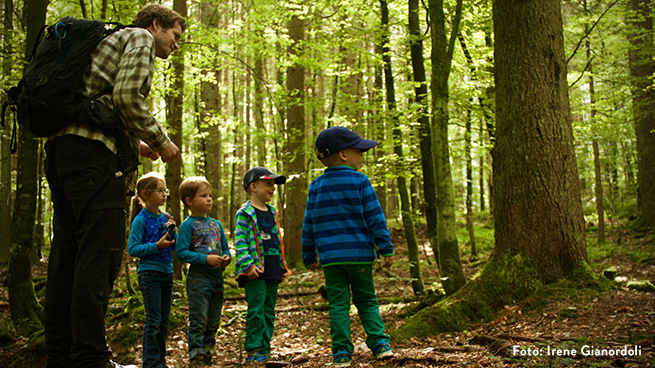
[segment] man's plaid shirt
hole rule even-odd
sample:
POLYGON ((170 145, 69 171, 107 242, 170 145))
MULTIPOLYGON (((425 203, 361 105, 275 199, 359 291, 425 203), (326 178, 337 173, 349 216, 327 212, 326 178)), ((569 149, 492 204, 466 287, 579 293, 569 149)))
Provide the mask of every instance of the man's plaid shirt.
MULTIPOLYGON (((155 117, 150 113, 146 100, 150 90, 154 72, 155 42, 151 32, 142 28, 125 28, 109 36, 101 41, 91 57, 91 64, 84 76, 84 85, 82 93, 87 97, 91 97, 103 90, 113 86, 113 93, 102 96, 99 100, 118 111, 120 119, 126 128, 134 149, 138 150, 140 139, 148 144, 154 152, 160 152, 169 146, 170 140, 155 117)), ((105 134, 99 128, 89 125, 72 125, 56 133, 53 137, 70 134, 101 141, 113 152, 117 152, 114 138, 105 134)), ((136 174, 132 174, 126 181, 128 190, 134 190, 136 174)))

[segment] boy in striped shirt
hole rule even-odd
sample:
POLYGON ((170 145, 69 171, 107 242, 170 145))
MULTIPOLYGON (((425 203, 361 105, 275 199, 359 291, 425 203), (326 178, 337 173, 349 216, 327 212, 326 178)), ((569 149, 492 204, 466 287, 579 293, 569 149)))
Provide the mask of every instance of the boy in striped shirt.
POLYGON ((381 255, 385 257, 383 267, 391 267, 393 263, 393 249, 385 217, 373 188, 367 176, 358 172, 361 166, 362 153, 376 146, 377 141, 363 139, 348 128, 337 126, 322 131, 316 139, 315 152, 323 164, 327 166, 325 172, 310 184, 302 232, 302 255, 305 266, 315 267, 320 263, 324 270, 329 303, 329 311, 334 367, 349 367, 354 347, 350 338, 350 318, 349 314, 351 295, 367 335, 366 343, 376 357, 380 359, 393 356, 389 342, 389 336, 384 333, 384 324, 381 318, 373 280, 372 265, 376 258, 376 244, 381 255))

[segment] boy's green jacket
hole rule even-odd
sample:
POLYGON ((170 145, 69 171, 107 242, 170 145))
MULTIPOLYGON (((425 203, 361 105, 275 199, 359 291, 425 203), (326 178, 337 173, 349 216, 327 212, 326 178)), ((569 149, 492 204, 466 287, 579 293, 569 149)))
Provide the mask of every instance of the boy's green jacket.
MULTIPOLYGON (((264 253, 263 244, 259 230, 257 227, 257 221, 255 209, 248 200, 236 213, 235 222, 235 248, 236 252, 235 261, 235 279, 245 275, 250 268, 257 266, 264 272, 265 265, 261 255, 264 253)), ((286 265, 283 240, 276 209, 272 206, 267 204, 269 211, 272 211, 280 238, 281 258, 281 264, 283 268, 283 272, 290 276, 291 272, 286 265)))

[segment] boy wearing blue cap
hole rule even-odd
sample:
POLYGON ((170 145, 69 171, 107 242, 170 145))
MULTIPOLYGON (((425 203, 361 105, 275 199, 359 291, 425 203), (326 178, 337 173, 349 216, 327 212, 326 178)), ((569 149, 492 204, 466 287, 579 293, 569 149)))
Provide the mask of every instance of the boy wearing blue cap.
POLYGON ((285 176, 275 174, 263 167, 256 167, 247 171, 243 180, 243 186, 250 198, 237 212, 235 222, 236 279, 240 287, 244 287, 248 309, 246 317, 246 336, 243 348, 247 351, 246 363, 266 362, 270 354, 270 343, 274 330, 275 308, 279 283, 290 273, 285 263, 284 250, 276 209, 268 203, 273 197, 276 187, 286 182, 285 176))
POLYGON ((315 152, 323 164, 327 166, 323 174, 310 184, 302 232, 302 255, 304 264, 313 268, 320 262, 324 271, 329 304, 329 311, 334 367, 349 367, 354 347, 350 338, 350 302, 352 289, 352 300, 356 307, 362 324, 367 334, 366 344, 377 358, 381 359, 393 356, 389 336, 384 333, 384 324, 381 318, 373 280, 372 265, 376 258, 375 245, 379 247, 379 253, 386 258, 382 267, 391 267, 393 263, 393 249, 385 217, 373 188, 367 176, 358 172, 361 166, 362 153, 376 146, 377 141, 363 139, 348 128, 338 126, 328 128, 321 132, 316 139, 315 152))

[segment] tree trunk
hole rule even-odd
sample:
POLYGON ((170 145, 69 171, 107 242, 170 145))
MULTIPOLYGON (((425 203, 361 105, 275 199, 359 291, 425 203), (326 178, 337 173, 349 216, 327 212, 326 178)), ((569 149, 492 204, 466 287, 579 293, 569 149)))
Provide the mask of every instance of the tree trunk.
MULTIPOLYGON (((168 114, 169 136, 173 143, 177 145, 181 152, 183 152, 183 143, 182 134, 183 130, 184 98, 184 79, 185 67, 184 63, 185 57, 184 47, 182 47, 176 53, 172 55, 172 61, 174 72, 172 76, 172 84, 169 92, 168 114)), ((168 163, 166 173, 167 186, 170 190, 170 194, 167 203, 168 212, 174 219, 178 225, 182 222, 181 206, 181 202, 179 194, 179 186, 181 182, 183 158, 168 163)), ((173 9, 179 13, 182 17, 186 17, 187 13, 187 7, 186 0, 174 0, 173 9)), ((182 280, 182 271, 181 262, 174 256, 173 263, 175 280, 182 280)))
POLYGON ((560 0, 534 0, 519 2, 508 0, 496 0, 494 4, 494 19, 496 39, 495 59, 496 65, 497 106, 496 145, 494 149, 494 188, 496 244, 493 255, 476 277, 456 293, 448 298, 415 314, 402 328, 393 333, 393 338, 400 339, 468 328, 471 322, 494 317, 495 311, 523 299, 545 284, 565 278, 590 281, 595 279, 586 263, 585 235, 569 106, 560 0))
POLYGON ((437 264, 439 258, 438 254, 436 186, 436 180, 434 168, 434 156, 432 152, 432 134, 427 106, 427 84, 423 51, 423 35, 420 28, 419 15, 419 0, 409 0, 409 12, 408 25, 410 36, 410 48, 412 64, 413 78, 416 85, 415 90, 416 102, 419 107, 418 116, 420 146, 421 158, 421 164, 423 175, 423 193, 426 207, 425 210, 428 234, 428 238, 432 246, 437 264))
POLYGON ((431 123, 433 138, 432 146, 434 157, 436 185, 437 211, 437 243, 432 245, 435 250, 442 278, 443 287, 447 295, 451 295, 466 283, 461 263, 457 235, 454 192, 450 162, 448 129, 449 121, 448 103, 449 99, 448 81, 450 72, 455 42, 461 16, 462 0, 458 0, 449 42, 446 36, 446 26, 442 0, 429 0, 432 46, 431 56, 432 64, 431 87, 432 105, 432 116, 431 123))
POLYGON ((494 255, 496 259, 521 255, 535 271, 538 281, 552 282, 564 277, 586 260, 585 237, 569 105, 560 3, 556 0, 534 0, 519 4, 505 0, 497 0, 493 10, 496 23, 496 117, 496 143, 493 156, 496 245, 494 255))
MULTIPOLYGON (((1 147, 0 174, 0 234, 6 234, 0 237, 0 264, 8 264, 11 245, 10 239, 11 229, 11 186, 12 158, 10 152, 10 146, 11 124, 7 124, 5 128, 1 131, 0 143, 1 147)), ((3 30, 4 34, 2 66, 3 75, 10 76, 14 64, 12 56, 13 56, 12 44, 13 36, 13 0, 2 0, 4 8, 3 13, 3 30)))
POLYGON ((466 225, 469 236, 469 240, 471 252, 471 256, 477 256, 476 241, 474 229, 473 206, 473 179, 472 175, 473 171, 472 158, 472 143, 471 132, 472 118, 471 116, 470 105, 466 122, 465 141, 466 178, 466 225))
MULTIPOLYGON (((598 227, 597 240, 598 244, 605 244, 604 200, 603 183, 602 177, 599 145, 599 141, 595 134, 592 141, 594 163, 595 183, 595 190, 596 210, 598 218, 598 227)), ((591 47, 589 39, 585 40, 586 56, 588 65, 589 81, 590 109, 590 126, 597 127, 596 115, 597 115, 595 90, 591 47)), ((585 12, 589 11, 587 4, 587 0, 583 0, 583 4, 585 12)), ((585 33, 588 33, 589 26, 585 25, 585 33)))
POLYGON ((425 289, 422 277, 420 264, 418 243, 416 237, 415 227, 407 184, 407 169, 404 162, 403 141, 396 105, 394 82, 391 63, 391 55, 389 46, 389 12, 386 0, 380 0, 381 9, 382 35, 382 54, 387 106, 387 116, 392 120, 393 132, 394 152, 397 157, 397 184, 401 202, 401 211, 403 224, 405 235, 407 241, 411 282, 414 294, 419 295, 425 294, 425 289))
MULTIPOLYGON (((301 250, 301 238, 302 224, 307 196, 307 182, 305 170, 306 157, 305 152, 305 113, 304 104, 305 100, 304 67, 297 62, 287 68, 287 78, 286 87, 288 96, 287 111, 287 131, 288 139, 286 152, 292 153, 288 159, 285 172, 286 176, 299 175, 285 183, 286 201, 286 209, 284 213, 284 222, 285 234, 284 239, 286 252, 285 253, 287 263, 294 267, 302 265, 301 250)), ((291 41, 287 50, 289 54, 301 57, 304 38, 305 25, 303 20, 296 15, 286 24, 291 41)))
MULTIPOLYGON (((32 281, 30 256, 33 250, 37 191, 37 180, 36 169, 38 162, 38 153, 39 141, 30 132, 20 129, 18 140, 18 153, 16 197, 11 224, 11 250, 7 280, 11 319, 18 335, 26 337, 43 328, 43 310, 37 299, 32 281)), ((45 24, 45 18, 48 2, 35 0, 25 4, 24 10, 27 28, 27 38, 24 59, 28 61, 40 28, 45 24)))
POLYGON ((631 26, 628 38, 632 46, 629 51, 629 67, 633 85, 632 92, 633 106, 637 146, 637 174, 639 206, 642 219, 650 226, 655 225, 655 136, 652 132, 655 128, 655 90, 653 90, 651 78, 655 73, 655 62, 652 58, 653 54, 653 20, 650 8, 651 0, 630 0, 630 7, 632 14, 629 19, 631 26))
MULTIPOLYGON (((200 131, 203 135, 205 176, 212 185, 212 193, 213 197, 216 201, 223 197, 222 176, 223 156, 221 150, 221 144, 222 134, 220 130, 220 123, 218 117, 222 111, 222 107, 219 90, 219 82, 221 79, 221 70, 211 67, 218 65, 220 61, 217 56, 213 56, 208 63, 206 74, 215 76, 213 80, 209 81, 204 80, 201 82, 200 93, 201 106, 200 111, 200 131)), ((208 2, 204 2, 201 6, 201 11, 200 18, 203 25, 211 29, 218 28, 219 24, 219 18, 215 8, 215 4, 208 2)), ((212 207, 211 216, 226 224, 222 206, 217 204, 212 207)))

